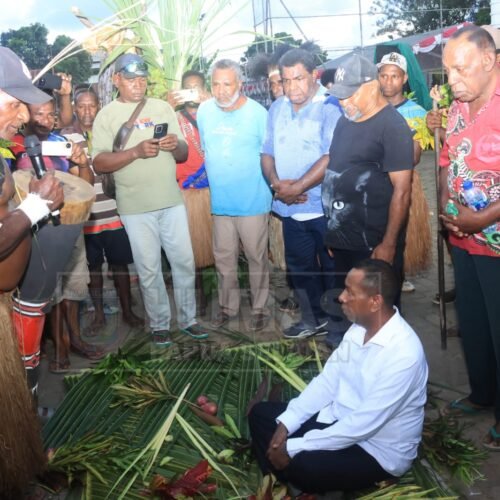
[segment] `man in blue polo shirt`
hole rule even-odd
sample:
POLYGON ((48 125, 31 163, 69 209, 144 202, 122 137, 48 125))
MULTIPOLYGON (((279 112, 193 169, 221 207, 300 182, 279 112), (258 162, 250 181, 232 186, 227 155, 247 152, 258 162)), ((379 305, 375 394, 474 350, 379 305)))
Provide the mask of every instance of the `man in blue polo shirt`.
POLYGON ((283 331, 286 338, 300 338, 327 333, 328 316, 321 306, 321 300, 326 291, 333 288, 333 260, 328 254, 324 244, 324 236, 327 228, 321 201, 321 184, 329 158, 329 148, 336 123, 341 114, 334 104, 325 102, 326 89, 317 83, 317 73, 313 54, 300 49, 292 49, 283 55, 279 63, 285 96, 276 100, 269 111, 266 139, 262 151, 262 167, 264 174, 275 193, 272 210, 282 217, 285 248, 285 259, 301 309, 302 320, 283 331))

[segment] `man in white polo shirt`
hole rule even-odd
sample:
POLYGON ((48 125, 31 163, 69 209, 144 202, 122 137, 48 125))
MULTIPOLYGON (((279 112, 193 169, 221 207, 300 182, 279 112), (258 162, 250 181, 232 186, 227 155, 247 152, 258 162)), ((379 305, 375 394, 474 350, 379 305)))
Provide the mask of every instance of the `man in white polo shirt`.
POLYGON ((391 265, 382 260, 368 259, 358 264, 347 275, 345 288, 339 298, 343 311, 353 324, 338 348, 327 361, 322 372, 312 381, 300 395, 289 403, 260 403, 251 410, 249 421, 255 454, 263 473, 273 472, 281 481, 289 482, 306 493, 322 493, 338 490, 344 491, 362 489, 380 481, 403 475, 411 466, 421 439, 428 370, 424 352, 418 336, 393 306, 400 284, 391 265))

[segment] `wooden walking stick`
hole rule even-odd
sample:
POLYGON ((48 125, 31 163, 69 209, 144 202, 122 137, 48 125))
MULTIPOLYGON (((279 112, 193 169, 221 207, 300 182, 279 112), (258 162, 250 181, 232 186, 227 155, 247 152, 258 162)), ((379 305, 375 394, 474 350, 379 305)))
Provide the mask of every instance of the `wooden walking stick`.
MULTIPOLYGON (((441 343, 441 349, 447 350, 447 319, 446 314, 445 291, 444 254, 444 238, 442 232, 440 231, 441 223, 439 216, 440 214, 440 168, 439 164, 440 152, 440 143, 439 130, 437 127, 434 131, 435 170, 436 194, 437 240, 438 274, 439 311, 441 343)), ((433 110, 437 112, 438 106, 437 101, 433 99, 433 110)))

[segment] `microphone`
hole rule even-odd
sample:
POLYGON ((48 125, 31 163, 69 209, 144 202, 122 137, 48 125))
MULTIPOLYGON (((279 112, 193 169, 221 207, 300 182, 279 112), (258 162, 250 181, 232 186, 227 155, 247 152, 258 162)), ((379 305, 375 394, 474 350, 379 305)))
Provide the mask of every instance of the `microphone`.
MULTIPOLYGON (((30 159, 35 172, 37 178, 41 179, 47 171, 44 162, 41 152, 41 143, 36 135, 31 135, 26 137, 24 142, 27 153, 30 159)), ((53 225, 57 226, 61 224, 60 217, 60 210, 56 210, 51 212, 51 218, 53 225)))

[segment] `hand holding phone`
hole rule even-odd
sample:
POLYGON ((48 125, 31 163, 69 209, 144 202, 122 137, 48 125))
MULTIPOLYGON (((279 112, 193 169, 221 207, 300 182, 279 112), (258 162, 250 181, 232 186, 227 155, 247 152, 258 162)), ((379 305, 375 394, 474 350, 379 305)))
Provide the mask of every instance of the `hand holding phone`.
POLYGON ((154 128, 154 132, 153 139, 160 139, 166 136, 168 131, 168 123, 162 123, 160 124, 156 124, 154 128))

